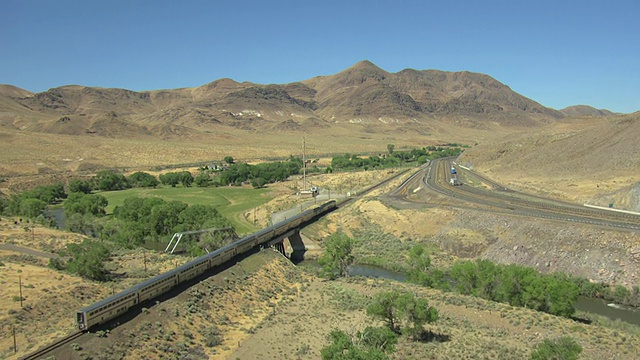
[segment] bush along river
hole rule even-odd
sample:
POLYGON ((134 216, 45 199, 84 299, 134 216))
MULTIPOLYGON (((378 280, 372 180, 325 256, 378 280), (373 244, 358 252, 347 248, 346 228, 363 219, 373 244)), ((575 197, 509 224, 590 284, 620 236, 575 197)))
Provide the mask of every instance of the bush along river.
MULTIPOLYGON (((611 320, 617 320, 626 322, 640 327, 640 309, 614 304, 598 298, 591 298, 583 296, 579 296, 575 306, 576 310, 603 316, 611 320)), ((405 274, 388 270, 380 267, 368 265, 354 265, 349 268, 349 274, 352 276, 358 276, 378 278, 382 278, 402 282, 407 282, 407 277, 405 274)), ((312 267, 319 267, 318 261, 308 260, 304 260, 301 264, 312 267)))

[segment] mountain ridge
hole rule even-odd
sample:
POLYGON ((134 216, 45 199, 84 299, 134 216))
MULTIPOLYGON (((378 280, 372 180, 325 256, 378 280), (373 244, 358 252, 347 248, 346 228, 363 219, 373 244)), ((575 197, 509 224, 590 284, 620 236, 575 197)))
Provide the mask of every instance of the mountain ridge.
POLYGON ((466 71, 458 72, 405 69, 395 73, 386 71, 365 59, 338 73, 285 84, 258 84, 222 78, 197 87, 143 91, 138 92, 125 89, 66 85, 35 94, 8 84, 0 86, 0 124, 22 130, 79 135, 83 133, 100 136, 169 136, 175 132, 157 131, 168 127, 176 130, 176 137, 202 133, 224 126, 253 131, 281 131, 285 129, 305 130, 303 124, 323 127, 332 124, 349 124, 366 127, 369 132, 397 131, 409 123, 428 128, 434 120, 448 121, 463 127, 487 130, 495 126, 523 128, 534 127, 563 119, 572 111, 561 112, 544 106, 513 91, 508 87, 488 75, 466 71))

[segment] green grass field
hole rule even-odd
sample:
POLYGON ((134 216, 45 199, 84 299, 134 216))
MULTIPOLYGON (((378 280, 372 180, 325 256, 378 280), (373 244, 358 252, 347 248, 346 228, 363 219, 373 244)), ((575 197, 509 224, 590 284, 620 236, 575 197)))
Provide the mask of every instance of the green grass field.
POLYGON ((168 201, 177 200, 191 205, 200 204, 213 206, 232 223, 238 234, 244 234, 253 232, 257 229, 248 222, 244 220, 243 213, 267 202, 273 198, 269 189, 258 189, 227 187, 210 188, 188 187, 190 188, 177 187, 173 188, 169 187, 160 187, 153 189, 143 189, 139 188, 120 191, 102 192, 101 195, 107 198, 109 204, 106 209, 109 214, 113 212, 114 208, 119 205, 123 204, 125 199, 131 197, 158 197, 168 201))

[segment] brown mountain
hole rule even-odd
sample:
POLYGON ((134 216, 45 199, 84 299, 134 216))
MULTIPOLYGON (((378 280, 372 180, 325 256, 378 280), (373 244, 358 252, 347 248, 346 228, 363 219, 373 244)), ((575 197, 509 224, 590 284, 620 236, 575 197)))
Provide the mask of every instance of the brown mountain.
POLYGON ((465 72, 446 72, 434 70, 419 70, 407 69, 394 74, 386 72, 368 61, 363 61, 338 74, 324 77, 318 77, 302 82, 317 91, 316 101, 320 104, 318 112, 323 118, 350 121, 391 121, 422 120, 426 118, 464 118, 471 121, 471 126, 482 126, 485 121, 494 121, 502 125, 530 126, 564 117, 561 113, 543 106, 514 92, 507 86, 484 74, 465 72))
POLYGON ((605 109, 597 109, 587 105, 576 105, 574 106, 570 106, 560 110, 559 111, 566 116, 599 116, 597 117, 615 115, 615 113, 605 109))
POLYGON ((8 85, 0 86, 0 123, 5 127, 49 133, 74 135, 89 134, 110 137, 126 137, 147 136, 165 138, 199 135, 223 127, 254 131, 279 132, 283 129, 302 130, 308 126, 325 127, 331 124, 359 124, 368 132, 380 132, 429 129, 435 120, 449 122, 466 128, 485 129, 493 127, 530 127, 554 121, 563 117, 563 113, 545 107, 512 91, 509 87, 486 75, 467 72, 420 71, 408 69, 395 73, 386 72, 368 61, 363 61, 335 75, 317 77, 299 82, 279 85, 263 85, 222 79, 194 88, 138 92, 122 89, 109 89, 74 85, 58 87, 36 94, 8 85))

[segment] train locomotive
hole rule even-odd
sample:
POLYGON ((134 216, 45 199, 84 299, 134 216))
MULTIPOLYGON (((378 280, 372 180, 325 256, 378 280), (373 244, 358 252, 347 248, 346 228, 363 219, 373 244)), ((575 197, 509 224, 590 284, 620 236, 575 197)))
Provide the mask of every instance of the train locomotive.
POLYGON ((337 205, 335 200, 331 200, 317 207, 305 211, 295 216, 249 235, 231 244, 226 245, 212 252, 197 258, 185 264, 129 288, 77 311, 75 320, 79 330, 84 331, 96 325, 104 323, 129 311, 129 309, 165 293, 178 284, 188 281, 214 267, 222 264, 236 255, 244 253, 253 248, 264 244, 274 238, 284 234, 306 222, 335 209, 337 205))

